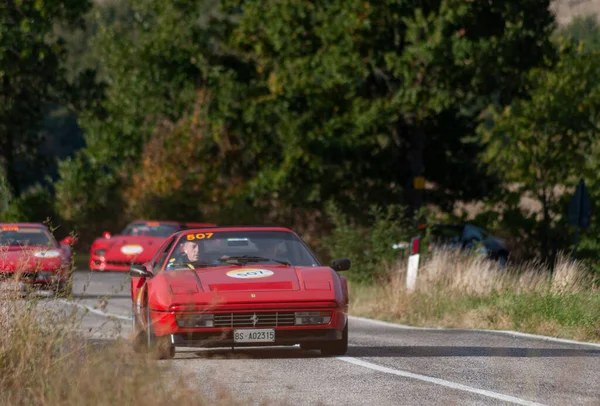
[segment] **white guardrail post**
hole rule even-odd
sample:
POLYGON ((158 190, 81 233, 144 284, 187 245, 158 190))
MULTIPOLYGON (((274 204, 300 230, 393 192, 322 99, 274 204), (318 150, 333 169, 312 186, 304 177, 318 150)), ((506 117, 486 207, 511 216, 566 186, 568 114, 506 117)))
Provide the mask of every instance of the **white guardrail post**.
POLYGON ((410 244, 410 255, 408 261, 408 265, 406 281, 406 289, 410 292, 414 291, 416 283, 417 276, 419 263, 420 240, 419 236, 412 238, 410 244))

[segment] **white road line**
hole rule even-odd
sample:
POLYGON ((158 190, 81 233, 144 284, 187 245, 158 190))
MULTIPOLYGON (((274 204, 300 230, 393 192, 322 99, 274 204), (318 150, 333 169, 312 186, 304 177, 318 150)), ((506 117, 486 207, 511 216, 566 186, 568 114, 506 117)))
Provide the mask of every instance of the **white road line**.
POLYGON ((382 326, 395 328, 399 329, 410 330, 437 331, 451 331, 474 332, 509 335, 518 337, 529 338, 553 342, 589 346, 597 348, 600 348, 600 344, 596 343, 578 341, 545 336, 506 330, 467 329, 439 328, 410 326, 401 324, 382 321, 368 318, 353 316, 349 316, 349 318, 354 320, 382 326))
POLYGON ((86 309, 92 313, 106 317, 112 317, 123 320, 131 321, 133 319, 130 317, 124 316, 106 312, 97 309, 90 306, 74 302, 69 301, 64 299, 58 299, 59 302, 67 304, 86 309))
POLYGON ((352 357, 347 357, 344 356, 335 358, 356 365, 385 373, 419 380, 439 385, 453 389, 460 390, 485 396, 521 405, 536 406, 545 406, 542 404, 533 402, 511 396, 476 388, 453 382, 418 374, 413 373, 406 371, 389 368, 368 362, 352 357))

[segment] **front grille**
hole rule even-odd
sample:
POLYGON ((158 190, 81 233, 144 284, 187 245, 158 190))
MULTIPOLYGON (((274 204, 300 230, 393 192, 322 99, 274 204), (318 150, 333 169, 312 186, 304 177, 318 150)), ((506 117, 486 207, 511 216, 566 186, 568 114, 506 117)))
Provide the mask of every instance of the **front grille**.
POLYGON ((32 273, 28 272, 24 273, 8 272, 0 272, 0 280, 15 280, 18 278, 23 281, 28 281, 35 280, 37 276, 36 273, 32 273))
POLYGON ((267 327, 290 326, 295 325, 295 312, 258 312, 254 313, 244 312, 235 312, 233 313, 222 313, 214 315, 214 323, 215 327, 267 327))

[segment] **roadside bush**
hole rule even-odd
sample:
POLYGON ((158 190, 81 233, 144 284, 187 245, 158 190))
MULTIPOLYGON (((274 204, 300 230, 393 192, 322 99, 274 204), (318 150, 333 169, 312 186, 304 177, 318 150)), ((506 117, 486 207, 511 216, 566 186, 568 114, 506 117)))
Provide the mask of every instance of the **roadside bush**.
POLYGON ((326 214, 334 226, 331 234, 323 239, 323 243, 330 261, 339 258, 349 258, 352 262, 352 268, 348 274, 349 280, 357 282, 371 282, 386 274, 397 261, 399 256, 403 256, 405 251, 393 249, 392 245, 402 242, 408 242, 414 234, 414 228, 404 214, 405 208, 399 205, 391 205, 384 208, 376 206, 371 206, 370 213, 372 220, 372 227, 360 227, 349 220, 340 209, 330 202, 326 208, 326 214))

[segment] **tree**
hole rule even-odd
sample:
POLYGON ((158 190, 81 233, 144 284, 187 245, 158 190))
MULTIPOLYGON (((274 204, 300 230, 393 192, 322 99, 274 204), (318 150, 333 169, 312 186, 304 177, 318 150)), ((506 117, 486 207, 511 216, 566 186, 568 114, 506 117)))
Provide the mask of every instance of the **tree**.
POLYGON ((548 1, 495 2, 358 0, 316 1, 285 0, 278 1, 231 0, 226 3, 231 13, 241 10, 239 23, 232 35, 232 46, 254 64, 256 74, 250 78, 251 90, 232 110, 241 109, 242 124, 233 126, 243 139, 265 140, 262 155, 269 157, 258 165, 253 187, 262 193, 277 192, 288 204, 317 207, 332 199, 347 212, 366 219, 369 205, 402 201, 415 205, 420 201, 413 188, 413 177, 421 175, 436 183, 442 199, 475 198, 485 193, 490 182, 476 180, 485 176, 476 163, 478 144, 466 138, 474 135, 474 119, 489 102, 505 103, 523 92, 521 75, 540 63, 553 48, 548 37, 554 26, 548 1), (456 183, 455 171, 466 176, 456 183))
MULTIPOLYGON (((215 67, 218 61, 223 18, 217 8, 218 0, 194 1, 128 0, 126 12, 121 9, 114 24, 99 25, 97 33, 89 43, 96 48, 95 55, 101 68, 100 76, 107 84, 101 104, 79 115, 79 122, 85 133, 86 148, 78 158, 66 161, 60 167, 60 179, 56 184, 60 209, 67 217, 94 221, 99 210, 98 204, 78 195, 79 190, 93 190, 99 202, 110 202, 111 211, 117 202, 124 203, 121 197, 112 200, 108 197, 125 191, 116 188, 128 188, 136 171, 145 169, 140 159, 144 154, 145 145, 151 138, 156 126, 164 122, 177 123, 194 106, 198 90, 206 85, 219 72, 215 67), (91 206, 77 203, 77 216, 72 213, 71 200, 75 196, 91 206), (104 176, 107 180, 102 182, 103 189, 98 186, 96 176, 104 176), (84 174, 93 167, 93 175, 84 174)), ((123 213, 126 207, 121 205, 119 212, 123 213)), ((101 210, 109 209, 105 204, 101 210)))
POLYGON ((600 26, 596 15, 588 15, 584 16, 580 16, 575 18, 566 26, 559 28, 555 34, 556 38, 567 38, 575 42, 582 41, 585 45, 585 49, 592 52, 600 49, 600 26))
POLYGON ((27 180, 27 172, 32 168, 40 168, 44 160, 36 152, 42 140, 38 131, 45 106, 49 103, 66 99, 66 86, 61 60, 65 59, 65 50, 61 39, 53 35, 53 24, 64 22, 71 25, 80 24, 82 15, 90 6, 89 0, 54 0, 39 2, 16 0, 7 0, 0 9, 0 106, 0 165, 4 165, 7 179, 16 196, 20 195, 23 183, 27 180))
POLYGON ((542 217, 540 237, 542 259, 553 259, 557 246, 550 241, 552 229, 567 211, 557 186, 573 187, 586 172, 588 154, 599 131, 598 125, 600 117, 600 74, 599 51, 587 52, 582 45, 578 46, 564 40, 560 47, 557 63, 548 62, 546 66, 532 69, 528 75, 529 97, 518 99, 503 109, 491 108, 487 121, 480 129, 486 148, 483 158, 506 184, 514 186, 514 193, 519 196, 529 194, 542 205, 542 217))

